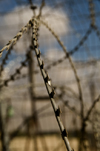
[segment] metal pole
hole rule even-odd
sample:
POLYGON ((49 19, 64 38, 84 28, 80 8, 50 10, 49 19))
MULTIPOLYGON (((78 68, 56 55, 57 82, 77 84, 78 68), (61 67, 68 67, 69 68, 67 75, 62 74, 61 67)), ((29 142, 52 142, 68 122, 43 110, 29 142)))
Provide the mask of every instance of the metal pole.
MULTIPOLYGON (((32 115, 34 115, 33 118, 33 123, 32 121, 33 125, 32 123, 33 129, 35 128, 37 128, 37 115, 35 111, 36 111, 36 104, 35 100, 34 85, 34 74, 33 76, 34 70, 34 64, 33 55, 32 51, 29 51, 29 58, 30 58, 28 62, 29 70, 29 82, 32 84, 30 88, 29 89, 30 96, 32 107, 32 115)), ((37 151, 38 150, 37 143, 36 133, 36 129, 35 129, 34 134, 34 150, 37 151)))

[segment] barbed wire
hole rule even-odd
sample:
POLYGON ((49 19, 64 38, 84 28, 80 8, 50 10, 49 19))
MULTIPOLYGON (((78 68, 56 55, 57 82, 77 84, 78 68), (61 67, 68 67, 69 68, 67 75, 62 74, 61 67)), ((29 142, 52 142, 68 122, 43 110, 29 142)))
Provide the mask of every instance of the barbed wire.
MULTIPOLYGON (((56 61, 55 61, 51 64, 46 66, 45 68, 46 70, 50 69, 55 66, 59 64, 65 60, 66 58, 66 56, 62 57, 64 58, 59 59, 56 61)), ((89 61, 84 63, 83 61, 83 63, 79 63, 79 68, 84 67, 86 67, 88 65, 95 65, 95 63, 99 60, 91 60, 89 61)), ((17 80, 28 77, 28 75, 27 74, 23 74, 23 75, 15 78, 14 80, 17 80)), ((32 85, 30 84, 22 86, 19 88, 23 87, 22 88, 30 87, 32 85)), ((32 73, 34 74, 38 74, 39 72, 40 71, 36 70, 32 73)), ((76 82, 74 81, 70 81, 70 83, 76 82)), ((83 79, 84 78, 80 79, 83 80, 83 79)), ((78 67, 77 66, 77 68, 78 68, 78 67)), ((89 78, 90 80, 90 77, 89 78)))
POLYGON ((97 26, 95 22, 95 13, 94 4, 93 0, 88 0, 89 2, 89 7, 90 13, 91 25, 93 29, 94 29, 96 33, 100 40, 100 31, 99 31, 97 26))
MULTIPOLYGON (((80 47, 81 46, 82 46, 84 42, 85 42, 92 31, 92 26, 90 25, 87 31, 86 32, 86 33, 80 41, 75 47, 76 48, 74 48, 68 52, 68 55, 71 55, 75 53, 80 47)), ((60 45, 63 45, 61 46, 64 50, 64 46, 60 39, 59 39, 57 35, 53 30, 52 28, 51 30, 51 28, 47 23, 42 20, 40 20, 40 24, 41 22, 52 34, 57 40, 58 41, 60 45)), ((66 57, 68 58, 67 54, 66 57)))
POLYGON ((41 73, 44 80, 45 85, 49 96, 50 98, 53 109, 58 123, 62 136, 63 139, 65 143, 65 145, 68 151, 72 151, 72 150, 69 143, 67 136, 67 133, 61 121, 60 116, 60 110, 59 106, 58 108, 54 99, 54 93, 55 95, 54 89, 51 84, 51 81, 47 73, 44 69, 44 64, 40 56, 40 50, 38 49, 37 34, 37 30, 38 24, 36 20, 34 20, 33 25, 32 31, 33 35, 33 44, 35 52, 37 58, 38 64, 40 68, 41 73))
MULTIPOLYGON (((78 101, 79 99, 78 94, 72 89, 71 88, 67 86, 68 87, 61 85, 63 86, 59 85, 61 86, 55 85, 54 86, 55 90, 58 89, 62 92, 60 95, 57 96, 60 97, 62 96, 62 94, 66 93, 67 96, 70 97, 74 98, 75 101, 75 97, 78 101), (70 94, 66 92, 71 92, 72 95, 68 95, 70 94)), ((24 89, 32 86, 32 83, 26 83, 28 84, 19 85, 13 86, 15 87, 9 87, 11 88, 6 90, 8 94, 9 93, 16 93, 14 92, 20 89, 21 90, 22 89, 23 90, 24 89)), ((83 75, 80 79, 81 81, 84 80, 86 81, 83 81, 87 83, 88 80, 93 79, 92 74, 88 75, 87 79, 84 79, 83 75)), ((67 85, 70 84, 77 82, 74 80, 69 80, 67 83, 67 85)), ((42 83, 35 85, 35 87, 42 87, 45 85, 42 83)), ((96 79, 99 78, 97 79, 100 80, 100 78, 98 77, 96 77, 96 79)), ((3 98, 1 95, 0 98, 2 98, 3 100, 3 98)), ((5 97, 5 94, 4 95, 5 97)))
MULTIPOLYGON (((64 51, 67 56, 68 54, 68 58, 73 71, 76 79, 79 92, 79 96, 81 109, 80 115, 81 113, 81 137, 80 142, 81 144, 82 142, 84 147, 84 142, 83 139, 84 141, 83 137, 85 136, 85 128, 84 113, 84 108, 83 99, 81 86, 79 77, 78 76, 76 69, 69 55, 68 53, 67 55, 67 51, 65 47, 62 42, 61 42, 59 38, 55 33, 46 23, 42 21, 42 22, 49 30, 57 40, 60 45, 64 51)), ((82 145, 79 146, 82 147, 82 145)))
POLYGON ((87 121, 88 120, 91 113, 93 109, 97 103, 98 102, 100 101, 100 94, 97 99, 93 102, 90 108, 87 113, 86 118, 85 116, 84 121, 87 121))
MULTIPOLYGON (((30 21, 29 19, 29 22, 23 27, 22 28, 17 34, 14 38, 9 41, 8 44, 5 45, 0 51, 0 58, 2 56, 2 52, 6 49, 7 50, 9 50, 12 43, 12 46, 16 44, 16 43, 19 39, 20 38, 21 38, 24 32, 28 32, 27 31, 31 26, 31 22, 33 19, 33 17, 30 21)), ((79 48, 84 42, 87 38, 88 36, 91 32, 91 28, 89 29, 88 30, 85 35, 76 47, 74 49, 76 50, 71 50, 70 54, 71 52, 73 55, 73 51, 77 51, 78 48, 79 50, 79 48)), ((39 21, 41 22, 45 25, 43 22, 44 21, 39 21)), ((49 29, 47 25, 46 27, 50 30, 50 27, 49 29)))
POLYGON ((94 26, 95 24, 95 13, 93 0, 88 0, 89 2, 89 7, 90 13, 91 25, 94 26))
MULTIPOLYGON (((34 19, 32 19, 27 23, 28 24, 21 29, 23 30, 20 30, 20 31, 13 39, 9 41, 9 43, 0 50, 1 56, 4 49, 10 50, 9 51, 6 55, 2 62, 1 67, 1 71, 3 71, 3 67, 5 63, 7 58, 11 51, 10 48, 14 47, 13 46, 22 35, 24 32, 25 31, 27 31, 29 29, 27 28, 31 26, 31 21, 34 19), (12 42, 12 46, 11 44, 12 42)), ((67 53, 69 53, 68 57, 66 54, 63 58, 62 58, 57 61, 53 62, 52 64, 47 66, 48 70, 49 69, 53 66, 55 66, 62 62, 67 58, 68 58, 69 54, 70 55, 72 55, 80 48, 81 44, 82 46, 84 42, 85 42, 92 30, 91 31, 91 26, 90 26, 85 35, 80 41, 77 45, 78 46, 74 46, 76 47, 67 53)), ((50 30, 50 27, 49 29, 47 25, 46 27, 50 30)), ((24 76, 21 77, 25 78, 25 74, 24 76)), ((36 71, 35 73, 37 73, 36 71)), ((18 77, 17 79, 19 79, 18 77)))
POLYGON ((33 19, 34 18, 30 19, 28 23, 23 27, 22 28, 13 39, 10 40, 0 51, 0 57, 2 57, 2 54, 5 49, 8 50, 10 49, 10 47, 15 45, 17 41, 21 38, 24 33, 27 32, 30 27, 32 27, 32 24, 31 24, 33 20, 33 19))
MULTIPOLYGON (((79 50, 79 49, 87 39, 91 32, 92 32, 92 29, 91 24, 88 30, 87 30, 85 34, 80 41, 73 49, 68 52, 69 55, 73 55, 75 52, 79 50)), ((48 69, 51 68, 51 66, 54 66, 62 62, 67 58, 69 57, 66 55, 64 57, 56 61, 50 65, 50 67, 48 65, 48 69)), ((49 30, 51 29, 46 26, 49 30)))
POLYGON ((8 58, 8 57, 13 49, 13 46, 11 46, 8 51, 3 60, 2 61, 2 62, 0 66, 0 75, 1 75, 4 69, 4 65, 5 65, 8 58))
MULTIPOLYGON (((34 20, 32 19, 30 23, 30 27, 32 27, 34 25, 36 25, 36 26, 33 27, 33 42, 35 47, 33 48, 35 48, 35 52, 37 56, 38 64, 39 62, 41 72, 44 79, 45 84, 50 98, 51 100, 52 105, 54 109, 55 114, 57 119, 59 119, 60 115, 60 109, 56 107, 55 101, 54 98, 54 90, 52 86, 51 85, 51 81, 47 73, 44 69, 43 61, 41 59, 40 55, 40 51, 38 50, 37 37, 37 27, 38 25, 35 24, 37 24, 36 19, 34 24, 33 22, 34 20)), ((55 66, 61 63, 67 58, 69 58, 69 56, 74 54, 78 49, 79 51, 80 46, 82 46, 84 42, 85 42, 92 31, 93 28, 96 32, 100 40, 100 33, 97 26, 95 25, 94 27, 94 21, 95 19, 94 18, 90 20, 92 20, 92 23, 87 31, 85 35, 75 48, 68 52, 68 54, 66 54, 63 58, 59 59, 58 60, 53 62, 52 64, 46 66, 48 67, 44 68, 47 70, 52 68, 52 66, 55 66)), ((19 77, 15 78, 17 77, 15 77, 18 73, 19 75, 22 68, 20 66, 20 69, 19 67, 13 76, 12 74, 10 78, 5 80, 4 82, 4 86, 8 86, 7 85, 9 81, 19 79, 19 77)), ((9 51, 10 51, 10 47, 12 47, 17 41, 21 36, 17 37, 16 39, 16 37, 12 39, 10 43, 8 43, 9 47, 8 45, 8 48, 6 44, 5 48, 0 50, 1 56, 4 49, 7 49, 9 51)), ((8 51, 8 55, 6 55, 2 62, 1 67, 1 71, 3 71, 3 68, 6 62, 7 58, 10 53, 8 51)), ((65 137, 67 137, 67 135, 63 134, 64 131, 66 130, 62 128, 63 126, 60 129, 64 140, 66 145, 66 141, 65 137)), ((71 148, 68 143, 67 145, 67 149, 71 151, 71 148)), ((93 108, 93 106, 92 106, 89 111, 87 115, 90 115, 90 113, 93 108)), ((37 71, 33 72, 36 74, 39 73, 38 69, 37 71)), ((22 75, 23 78, 27 76, 26 75, 22 75)), ((94 63, 94 61, 89 61, 92 63, 94 63)), ((80 79, 77 78, 78 83, 80 79)), ((74 108, 71 108, 71 110, 74 110, 74 108)), ((24 63, 25 63, 28 61, 26 60, 24 63)), ((2 85, 0 88, 3 87, 2 85)), ((87 117, 84 118, 88 119, 87 117)), ((28 85, 31 86, 31 85, 32 84, 28 85)), ((22 33, 23 35, 23 32, 22 33)), ((61 44, 62 46, 62 43, 61 44)), ((67 102, 66 103, 67 105, 67 102)), ((59 121, 58 122, 59 124, 59 121)))
POLYGON ((97 26, 95 25, 93 26, 92 26, 96 33, 99 38, 100 41, 100 32, 97 26))
POLYGON ((56 39, 57 40, 59 44, 62 48, 66 56, 67 56, 72 69, 76 80, 79 92, 79 96, 81 108, 81 117, 82 115, 81 119, 83 120, 84 112, 84 108, 83 99, 81 86, 79 77, 77 73, 76 69, 72 60, 70 57, 69 53, 68 53, 66 48, 62 42, 59 38, 57 34, 50 28, 52 27, 49 27, 49 25, 45 22, 41 20, 41 23, 47 28, 49 28, 48 29, 56 39))
MULTIPOLYGON (((90 65, 94 65, 100 60, 96 60, 92 59, 94 60, 90 60, 86 62, 79 62, 79 66, 77 61, 76 63, 74 62, 76 64, 76 68, 81 68, 86 67, 90 65)), ((56 60, 58 61, 55 61, 52 63, 46 66, 45 69, 47 70, 51 69, 51 68, 56 66, 63 62, 67 57, 66 56, 62 57, 63 58, 56 60)), ((26 78, 29 76, 27 74, 23 74, 23 75, 16 78, 16 80, 23 79, 21 78, 26 78)), ((36 70, 32 73, 34 74, 38 74, 39 72, 40 71, 36 70)), ((70 52, 69 51, 69 53, 70 53, 70 52)), ((68 70, 68 67, 67 68, 68 70)), ((73 82, 73 81, 72 80, 72 82, 73 82)))
MULTIPOLYGON (((84 43, 87 39, 90 34, 92 32, 92 26, 90 25, 89 29, 86 31, 86 34, 82 38, 79 43, 75 46, 75 48, 74 48, 68 52, 69 55, 73 55, 76 51, 78 51, 79 49, 84 43)), ((48 70, 52 68, 52 66, 54 67, 55 66, 63 62, 65 59, 69 57, 66 55, 60 59, 58 59, 57 61, 55 61, 49 65, 46 66, 46 70, 48 70)), ((17 79, 16 80, 20 79, 20 78, 24 78, 28 76, 24 74, 24 75, 22 75, 22 77, 17 77, 17 79)), ((34 74, 37 74, 39 71, 34 71, 34 74)), ((94 61, 93 62, 94 63, 94 61)), ((32 46, 31 46, 32 47, 32 46)), ((33 48, 32 49, 33 49, 33 48)))
MULTIPOLYGON (((69 55, 71 55, 76 51, 79 49, 79 48, 85 41, 88 37, 88 36, 91 32, 92 30, 91 29, 91 25, 90 27, 87 31, 85 35, 74 49, 69 52, 69 55)), ((67 55, 62 58, 58 60, 53 62, 52 64, 47 66, 46 69, 49 69, 53 66, 55 66, 60 63, 64 61, 68 56, 67 55)), ((26 76, 27 75, 23 75, 22 78, 25 78, 26 76)), ((5 59, 4 58, 3 63, 5 63, 5 59)), ((35 71, 35 73, 38 73, 38 71, 35 71)), ((20 79, 20 77, 17 77, 17 79, 20 79)), ((7 55, 8 55, 10 51, 9 51, 7 55)), ((7 57, 8 56, 4 57, 7 58, 7 57)), ((2 65, 0 66, 2 67, 2 65)), ((30 24, 31 24, 31 23, 30 22, 30 24)), ((2 69, 3 68, 1 68, 1 69, 2 69)))
MULTIPOLYGON (((60 91, 64 90, 60 95, 57 96, 60 97, 62 96, 62 93, 65 93, 65 89, 66 91, 67 89, 69 93, 69 91, 73 94, 71 95, 70 96, 68 92, 67 94, 67 91, 66 92, 66 95, 69 97, 75 98, 73 99, 76 100, 74 99, 79 100, 77 92, 76 94, 75 91, 73 91, 70 87, 66 86, 68 87, 61 85, 63 86, 54 85, 55 90, 58 89, 62 90, 60 91)), ((14 92, 20 89, 21 90, 22 88, 22 90, 26 88, 30 87, 33 85, 30 83, 22 85, 21 86, 19 85, 15 87, 16 86, 12 87, 9 87, 11 88, 6 90, 8 94, 9 93, 16 93, 14 92)), ((80 80, 82 81, 83 80, 87 80, 83 82, 86 82, 86 84, 88 80, 92 79, 92 80, 94 79, 90 76, 92 76, 91 73, 88 77, 88 79, 84 79, 82 76, 80 80)), ((67 85, 70 84, 77 82, 75 80, 71 80, 67 82, 67 85)), ((42 82, 41 84, 34 86, 37 87, 41 87, 39 86, 43 87, 44 86, 42 82)), ((2 95, 0 97, 1 98, 3 99, 2 95)), ((99 80, 100 80, 99 76, 98 79, 99 80)), ((4 96, 6 95, 5 93, 4 96)), ((97 77, 96 78, 97 80, 97 77)))
POLYGON ((14 74, 10 76, 11 77, 3 81, 3 84, 0 85, 0 89, 4 87, 4 86, 8 86, 8 83, 11 81, 15 81, 15 78, 17 74, 21 74, 21 72, 22 68, 27 66, 26 63, 30 58, 27 52, 26 54, 26 58, 23 62, 22 60, 20 67, 16 69, 15 73, 14 74))

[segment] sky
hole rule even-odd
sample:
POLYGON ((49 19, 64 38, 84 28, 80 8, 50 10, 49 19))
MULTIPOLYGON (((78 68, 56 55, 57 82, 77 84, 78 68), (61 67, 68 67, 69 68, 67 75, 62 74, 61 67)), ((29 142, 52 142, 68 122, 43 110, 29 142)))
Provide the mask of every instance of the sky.
MULTIPOLYGON (((89 10, 88 1, 85 2, 84 0, 79 1, 79 0, 77 2, 74 0, 69 0, 57 1, 59 2, 54 1, 52 2, 48 0, 46 0, 46 4, 45 8, 50 7, 50 11, 47 11, 47 14, 53 14, 53 17, 51 18, 55 17, 57 22, 54 29, 55 29, 55 31, 58 26, 59 30, 62 34, 62 36, 60 33, 60 37, 66 47, 68 51, 72 50, 80 41, 81 39, 85 34, 90 24, 90 20, 89 16, 90 14, 89 10), (63 32, 64 26, 61 24, 63 21, 66 26, 68 25, 69 26, 68 29, 69 32, 63 32), (56 15, 54 11, 55 9, 56 8, 60 13, 56 15), (53 4, 56 2, 57 4, 53 4), (65 19, 66 17, 67 19, 66 21, 65 19), (68 24, 65 23, 67 23, 68 21, 68 24)), ((93 31, 89 37, 88 38, 84 45, 80 47, 79 51, 76 52, 73 56, 74 59, 78 61, 86 61, 89 59, 93 58, 98 59, 100 58, 100 54, 99 47, 100 47, 99 43, 99 39, 94 31, 93 31), (86 48, 87 46, 87 50, 86 48)), ((20 0, 1 0, 0 3, 0 15, 1 13, 0 20, 1 20, 0 25, 1 25, 7 28, 9 23, 11 25, 18 22, 16 22, 16 20, 11 23, 12 22, 9 22, 9 15, 11 11, 15 12, 12 14, 16 14, 18 13, 18 9, 17 8, 23 9, 23 3, 25 7, 27 4, 29 9, 28 0, 27 2, 27 0, 18 1, 20 0)), ((41 45, 41 49, 42 53, 46 52, 47 46, 49 51, 51 49, 50 45, 52 45, 52 48, 55 49, 57 48, 59 50, 61 49, 57 43, 56 42, 52 43, 52 37, 51 35, 48 39, 49 43, 45 44, 44 44, 46 39, 47 41, 47 39, 44 34, 44 40, 43 39, 39 42, 44 41, 44 43, 42 44, 41 45)), ((96 24, 98 27, 99 30, 100 28, 100 24, 99 19, 100 11, 99 13, 100 8, 99 7, 100 2, 97 0, 95 2, 95 11, 96 15, 95 20, 96 20, 96 24)), ((0 33, 1 33, 0 37, 3 37, 3 41, 4 39, 3 35, 4 36, 6 37, 8 41, 7 42, 9 41, 7 37, 7 36, 10 37, 10 35, 13 35, 12 37, 16 35, 11 34, 15 32, 7 30, 9 31, 4 32, 2 28, 0 28, 0 33), (11 32, 10 33, 10 34, 7 33, 11 32)), ((40 1, 38 0, 36 0, 35 3, 36 4, 39 6, 40 6, 40 1)), ((6 44, 5 42, 1 47, 5 44, 6 44)), ((29 14, 29 10, 27 11, 29 14)), ((18 27, 17 31, 19 29, 18 27)), ((52 27, 52 22, 51 25, 52 27)), ((13 29, 14 31, 14 26, 13 29)))

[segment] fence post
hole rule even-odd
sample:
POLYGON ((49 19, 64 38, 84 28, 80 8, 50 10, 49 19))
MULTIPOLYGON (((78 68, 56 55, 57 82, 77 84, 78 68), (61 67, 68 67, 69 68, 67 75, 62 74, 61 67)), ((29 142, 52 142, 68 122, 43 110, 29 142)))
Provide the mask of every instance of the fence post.
MULTIPOLYGON (((39 124, 37 122, 37 115, 35 111, 36 111, 36 104, 35 100, 34 87, 34 74, 33 76, 34 72, 34 64, 33 55, 32 51, 29 51, 28 56, 29 54, 29 58, 30 58, 28 62, 29 74, 29 81, 31 85, 29 88, 29 90, 31 101, 32 113, 33 117, 32 121, 33 119, 32 123, 33 123, 32 127, 33 125, 33 129, 37 130, 35 129, 38 127, 35 125, 39 124), (36 128, 35 127, 35 126, 36 126, 36 128)), ((34 130, 34 146, 35 151, 39 150, 38 149, 38 146, 37 148, 38 145, 37 144, 36 131, 35 132, 34 130)))

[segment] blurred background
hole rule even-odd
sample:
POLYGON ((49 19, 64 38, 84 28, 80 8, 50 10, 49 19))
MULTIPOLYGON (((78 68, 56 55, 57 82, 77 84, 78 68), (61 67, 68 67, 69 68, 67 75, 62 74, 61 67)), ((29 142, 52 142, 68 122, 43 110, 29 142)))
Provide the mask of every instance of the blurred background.
MULTIPOLYGON (((5 50, 0 60, 0 64, 1 68, 0 73, 0 85, 7 80, 9 81, 8 86, 4 85, 0 90, 0 106, 1 142, 7 148, 3 149, 2 144, 0 150, 11 151, 35 151, 44 150, 48 151, 52 150, 55 151, 66 150, 62 139, 60 135, 59 128, 56 121, 55 115, 50 102, 38 65, 35 54, 32 54, 32 62, 25 62, 25 66, 20 70, 22 71, 13 78, 10 77, 21 67, 21 62, 25 60, 26 54, 30 48, 32 33, 30 29, 28 32, 23 34, 22 38, 14 45, 11 52, 9 53, 5 50), (32 117, 33 113, 35 117, 32 117), (3 139, 2 136, 2 131, 3 133, 3 139)), ((69 53, 71 57, 81 84, 84 107, 84 117, 86 116, 96 98, 100 95, 100 71, 99 73, 100 66, 100 0, 52 0, 54 1, 45 0, 45 5, 42 10, 41 20, 45 21, 52 30, 57 34, 69 53)), ((70 63, 60 45, 52 34, 44 25, 40 24, 38 39, 42 58, 44 61, 44 65, 49 75, 56 92, 55 100, 58 106, 60 106, 62 112, 61 117, 63 123, 69 135, 68 136, 71 146, 75 151, 79 151, 79 147, 81 128, 81 105, 79 96, 79 92, 76 79, 70 63)), ((40 0, 0 0, 0 49, 6 45, 27 23, 31 19, 34 14, 30 6, 36 6, 35 15, 39 14, 42 1, 40 0)), ((89 118, 87 121, 86 132, 87 137, 86 142, 88 149, 95 151, 100 151, 100 101, 94 105, 89 118)))

